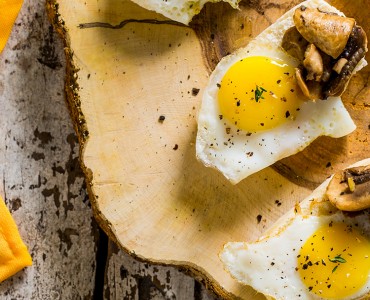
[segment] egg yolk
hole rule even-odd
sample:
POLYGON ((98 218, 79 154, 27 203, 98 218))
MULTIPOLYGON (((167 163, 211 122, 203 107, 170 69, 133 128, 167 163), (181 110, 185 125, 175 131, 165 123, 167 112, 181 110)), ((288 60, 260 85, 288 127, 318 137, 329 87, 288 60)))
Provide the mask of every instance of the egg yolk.
POLYGON ((354 228, 348 225, 341 223, 329 223, 319 228, 305 243, 300 250, 298 257, 298 271, 303 282, 307 286, 308 290, 324 298, 333 299, 341 299, 353 294, 364 286, 368 279, 370 267, 370 241, 362 235, 354 228))
POLYGON ((290 119, 294 119, 299 111, 303 96, 296 82, 294 68, 283 61, 282 60, 259 56, 252 56, 243 59, 233 64, 226 73, 218 87, 219 87, 218 99, 220 111, 220 119, 224 118, 233 124, 239 129, 249 132, 255 132, 270 129, 275 127, 290 119))

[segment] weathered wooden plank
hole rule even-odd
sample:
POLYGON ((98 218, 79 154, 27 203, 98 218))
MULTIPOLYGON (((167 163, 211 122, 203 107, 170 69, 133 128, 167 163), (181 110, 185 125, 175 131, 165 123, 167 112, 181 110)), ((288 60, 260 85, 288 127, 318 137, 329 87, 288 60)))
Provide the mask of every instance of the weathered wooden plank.
POLYGON ((108 259, 104 292, 105 299, 123 299, 128 300, 133 299, 137 300, 146 299, 160 300, 161 299, 182 299, 207 300, 216 299, 215 295, 205 289, 203 285, 173 267, 152 265, 144 262, 140 262, 134 259, 122 251, 111 241, 108 248, 108 259))
POLYGON ((101 235, 93 218, 85 187, 84 179, 79 164, 79 147, 65 103, 63 87, 65 72, 65 63, 62 44, 47 19, 44 8, 44 1, 33 1, 29 0, 25 2, 6 49, 0 56, 0 134, 3 138, 0 146, 0 192, 5 198, 7 204, 32 255, 34 264, 10 279, 0 284, 0 299, 7 299, 181 299, 210 300, 216 298, 198 282, 174 268, 151 265, 135 260, 101 235), (100 272, 99 265, 104 266, 107 258, 105 279, 100 272), (108 255, 104 255, 104 249, 108 246, 108 255), (97 252, 100 256, 97 263, 96 256, 97 252))
POLYGON ((0 146, 0 188, 20 230, 21 235, 28 246, 34 261, 33 265, 0 285, 0 299, 89 299, 93 296, 95 272, 95 240, 94 235, 96 231, 84 186, 84 179, 78 161, 79 148, 65 103, 63 88, 65 73, 65 65, 62 45, 58 37, 54 32, 45 14, 44 1, 30 1, 25 1, 8 45, 0 57, 0 135, 2 139, 0 146))

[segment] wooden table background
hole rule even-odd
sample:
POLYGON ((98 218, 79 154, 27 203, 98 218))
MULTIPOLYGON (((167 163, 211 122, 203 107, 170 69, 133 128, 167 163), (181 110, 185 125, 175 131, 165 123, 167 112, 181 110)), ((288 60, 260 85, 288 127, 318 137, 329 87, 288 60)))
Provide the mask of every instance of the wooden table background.
POLYGON ((121 250, 105 236, 93 218, 82 172, 79 166, 79 146, 66 105, 64 91, 65 61, 62 44, 47 18, 44 0, 25 0, 9 41, 0 58, 0 172, 1 180, 0 191, 18 226, 22 237, 33 258, 33 266, 22 271, 10 279, 0 284, 0 299, 180 299, 209 300, 218 298, 208 292, 202 284, 173 267, 158 266, 136 261, 121 250))

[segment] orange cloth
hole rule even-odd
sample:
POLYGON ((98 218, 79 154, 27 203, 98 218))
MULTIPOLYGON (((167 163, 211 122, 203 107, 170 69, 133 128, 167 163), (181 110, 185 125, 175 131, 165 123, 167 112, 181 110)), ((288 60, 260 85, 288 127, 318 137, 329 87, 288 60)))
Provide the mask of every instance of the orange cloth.
POLYGON ((3 49, 11 32, 12 28, 20 9, 22 5, 23 0, 0 0, 0 51, 1 53, 3 49))
POLYGON ((32 260, 30 255, 20 236, 16 225, 11 215, 4 202, 0 196, 0 282, 4 281, 4 280, 13 275, 25 267, 32 265, 32 260))

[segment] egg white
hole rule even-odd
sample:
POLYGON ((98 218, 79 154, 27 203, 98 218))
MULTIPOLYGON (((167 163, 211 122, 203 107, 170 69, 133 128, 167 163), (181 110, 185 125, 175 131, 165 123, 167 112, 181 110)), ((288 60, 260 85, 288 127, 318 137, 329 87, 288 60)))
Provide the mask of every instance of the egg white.
MULTIPOLYGON (((199 13, 204 5, 208 2, 219 2, 223 0, 131 0, 141 6, 149 10, 155 11, 171 19, 182 23, 188 25, 191 20, 192 20, 193 16, 199 13)), ((240 0, 224 0, 222 1, 227 2, 234 8, 238 8, 238 4, 240 0)))
MULTIPOLYGON (((297 256, 300 248, 313 233, 322 225, 331 222, 343 222, 348 225, 352 225, 370 239, 370 211, 365 211, 355 216, 349 217, 333 207, 324 196, 329 178, 298 206, 290 211, 275 223, 271 229, 255 243, 235 242, 227 243, 221 252, 220 257, 226 270, 238 281, 251 286, 259 292, 275 299, 324 299, 309 292, 296 271, 297 263, 297 256)), ((370 295, 370 273, 367 282, 361 290, 342 300, 362 299, 370 295)), ((357 165, 366 165, 370 163, 370 158, 356 164, 357 165)))
MULTIPOLYGON (((220 112, 218 102, 218 86, 225 74, 232 65, 243 58, 251 56, 263 56, 282 59, 293 67, 297 66, 298 62, 287 54, 280 46, 285 31, 294 25, 292 16, 297 6, 289 11, 259 35, 245 47, 228 56, 224 57, 216 67, 211 76, 208 84, 204 92, 201 107, 198 118, 198 130, 196 142, 196 157, 207 166, 218 169, 233 184, 285 157, 292 155, 302 150, 318 137, 324 135, 339 138, 352 132, 356 127, 348 112, 345 108, 340 97, 332 97, 326 100, 310 101, 303 103, 295 120, 290 120, 272 129, 256 133, 249 136, 243 131, 238 131, 234 124, 224 124, 225 120, 219 120, 220 112), (231 128, 230 134, 226 134, 226 127, 231 128), (253 152, 252 156, 245 155, 253 152)), ((324 1, 320 0, 310 0, 299 4, 309 7, 317 7, 322 10, 343 14, 324 1)), ((367 64, 364 58, 356 68, 356 72, 367 64)))

